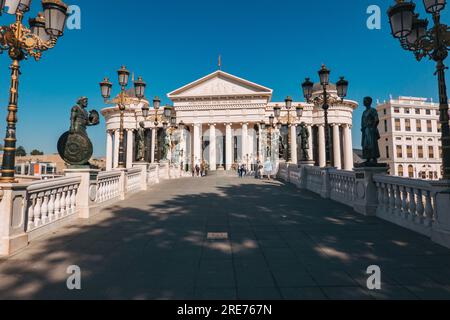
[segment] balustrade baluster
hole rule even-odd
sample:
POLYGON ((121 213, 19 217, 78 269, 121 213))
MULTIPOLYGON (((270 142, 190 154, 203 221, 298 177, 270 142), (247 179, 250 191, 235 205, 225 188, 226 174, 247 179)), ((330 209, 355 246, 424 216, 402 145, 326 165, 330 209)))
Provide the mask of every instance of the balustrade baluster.
POLYGON ((413 221, 416 217, 417 216, 416 211, 417 206, 416 205, 415 191, 413 187, 409 188, 409 210, 410 216, 409 214, 409 219, 413 221))
POLYGON ((402 186, 402 218, 407 219, 407 218, 409 214, 409 209, 408 196, 408 192, 406 187, 404 186, 402 186))
POLYGON ((30 197, 28 205, 28 225, 27 230, 32 230, 34 227, 34 210, 36 199, 36 194, 31 194, 30 197))
POLYGON ((55 202, 55 219, 59 219, 61 215, 61 189, 57 189, 56 191, 55 202))
POLYGON ((42 201, 41 194, 37 194, 36 197, 37 195, 36 203, 34 209, 34 226, 35 228, 41 225, 41 211, 42 201))
POLYGON ((396 208, 395 211, 397 216, 401 216, 402 210, 402 202, 400 190, 400 186, 396 185, 394 186, 395 190, 395 198, 396 196, 395 203, 396 208))
POLYGON ((66 187, 66 197, 65 201, 66 211, 66 215, 68 215, 72 214, 72 210, 70 204, 71 206, 71 192, 69 188, 70 187, 66 187))
POLYGON ((422 191, 421 189, 417 189, 417 213, 416 222, 420 224, 422 224, 424 220, 424 214, 425 210, 423 202, 423 196, 422 191))
POLYGON ((66 203, 65 201, 66 197, 66 193, 65 188, 62 188, 60 194, 60 218, 65 216, 66 214, 66 203))
POLYGON ((43 194, 43 200, 41 208, 41 220, 43 225, 48 223, 48 194, 49 193, 45 192, 43 194))
POLYGON ((51 190, 50 192, 50 196, 48 204, 48 216, 49 222, 50 222, 54 221, 54 217, 55 203, 55 190, 51 190))
POLYGON ((432 196, 430 191, 425 191, 425 214, 426 220, 425 218, 425 223, 427 226, 431 226, 434 221, 434 211, 432 203, 432 196))
POLYGON ((394 186, 393 184, 389 184, 389 213, 391 214, 395 214, 395 191, 394 186))

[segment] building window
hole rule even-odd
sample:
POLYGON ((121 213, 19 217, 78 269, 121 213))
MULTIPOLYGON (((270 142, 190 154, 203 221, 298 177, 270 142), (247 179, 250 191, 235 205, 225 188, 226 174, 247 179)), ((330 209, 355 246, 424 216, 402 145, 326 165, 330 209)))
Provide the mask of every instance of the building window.
POLYGON ((410 109, 409 108, 405 108, 405 110, 404 108, 405 114, 410 114, 410 109))
POLYGON ((401 131, 401 124, 400 119, 395 119, 395 127, 396 131, 401 131))
POLYGON ((414 168, 411 164, 409 167, 408 165, 408 174, 409 178, 414 178, 414 168))
POLYGON ((411 145, 408 145, 407 148, 407 158, 411 158, 409 159, 413 158, 413 149, 411 145))
POLYGON ((411 130, 411 123, 410 119, 405 119, 405 127, 406 131, 410 132, 411 130))
POLYGON ((431 110, 427 109, 426 111, 426 115, 431 115, 431 110))
POLYGON ((397 145, 396 148, 397 158, 403 158, 403 152, 402 147, 401 145, 397 145))
POLYGON ((403 167, 404 166, 400 165, 398 167, 398 176, 402 177, 404 176, 404 172, 403 167))
POLYGON ((387 120, 384 120, 384 124, 385 132, 389 131, 388 130, 388 124, 387 120))
POLYGON ((429 146, 428 150, 429 152, 429 157, 430 159, 434 159, 434 148, 433 146, 429 146))
POLYGON ((432 122, 431 120, 427 120, 427 132, 431 133, 432 131, 433 133, 432 126, 432 122))
POLYGON ((421 113, 420 109, 415 109, 415 113, 416 115, 420 115, 421 113))
POLYGON ((441 124, 440 122, 439 122, 438 121, 437 126, 438 133, 441 133, 441 127, 442 129, 441 124))
POLYGON ((419 159, 423 159, 424 157, 424 147, 422 146, 418 146, 418 157, 419 159))
POLYGON ((390 146, 386 146, 386 159, 389 159, 390 158, 389 147, 390 146))
POLYGON ((422 132, 422 124, 421 120, 417 119, 416 122, 416 131, 418 132, 422 132))
POLYGON ((394 108, 394 113, 400 113, 400 109, 398 108, 394 108))
POLYGON ((384 109, 383 112, 384 115, 387 115, 387 109, 384 109))
POLYGON ((441 160, 442 158, 442 148, 443 147, 439 146, 439 156, 441 160))

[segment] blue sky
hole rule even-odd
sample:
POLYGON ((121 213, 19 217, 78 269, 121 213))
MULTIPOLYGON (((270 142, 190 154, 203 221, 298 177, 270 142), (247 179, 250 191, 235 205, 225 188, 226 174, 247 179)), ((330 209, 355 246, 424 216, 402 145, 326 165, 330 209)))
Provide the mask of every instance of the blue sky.
MULTIPOLYGON (((30 59, 22 63, 19 106, 18 145, 22 145, 29 151, 36 148, 49 153, 56 152, 56 144, 60 135, 68 129, 70 109, 79 95, 90 97, 90 108, 100 109, 104 107, 97 84, 107 75, 116 81, 115 71, 123 64, 138 75, 142 75, 148 84, 147 95, 164 97, 163 103, 167 102, 166 94, 217 69, 217 57, 221 53, 224 71, 274 89, 274 100, 283 100, 288 94, 303 102, 300 84, 307 75, 317 80, 317 71, 324 62, 332 71, 331 77, 335 82, 342 74, 350 81, 349 98, 360 102, 366 94, 383 101, 391 95, 425 96, 437 100, 437 84, 434 75, 434 63, 430 61, 417 62, 411 53, 402 50, 390 34, 386 10, 395 1, 377 0, 324 0, 320 1, 288 0, 226 0, 166 1, 160 0, 143 1, 135 0, 73 0, 70 4, 80 5, 82 12, 82 30, 68 30, 55 48, 45 53, 41 62, 37 63, 30 59), (369 30, 366 26, 368 5, 379 5, 382 10, 382 30, 369 30)), ((0 58, 0 135, 3 140, 9 85, 9 60, 4 53, 0 58)), ((88 130, 94 143, 95 155, 103 155, 105 151, 105 127, 104 123, 88 130)), ((361 108, 354 115, 354 144, 357 148, 360 142, 359 125, 361 108)), ((33 16, 40 7, 39 1, 34 0, 33 11, 27 18, 33 16)), ((4 14, 0 19, 4 25, 12 19, 4 14)), ((416 1, 419 10, 424 16, 422 1, 416 1)), ((450 15, 446 13, 443 18, 446 23, 450 15)))

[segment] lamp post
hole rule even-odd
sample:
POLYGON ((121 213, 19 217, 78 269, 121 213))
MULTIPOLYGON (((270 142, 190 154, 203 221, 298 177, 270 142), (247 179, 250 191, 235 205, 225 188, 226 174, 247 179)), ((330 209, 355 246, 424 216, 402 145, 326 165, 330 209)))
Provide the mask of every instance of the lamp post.
POLYGON ((281 107, 277 106, 274 107, 274 112, 278 122, 278 125, 281 126, 284 124, 286 124, 288 128, 288 132, 287 153, 287 162, 291 161, 292 157, 290 150, 291 137, 290 126, 294 125, 296 118, 300 119, 302 117, 303 113, 303 107, 300 105, 295 108, 293 108, 292 102, 294 101, 292 99, 289 95, 285 100, 285 108, 287 112, 287 117, 281 117, 281 107), (292 118, 291 115, 291 111, 294 109, 296 110, 296 116, 292 118))
MULTIPOLYGON (((8 26, 0 26, 0 53, 7 51, 9 56, 12 60, 11 68, 11 81, 8 110, 6 136, 4 142, 4 151, 0 182, 9 183, 15 183, 16 130, 18 106, 18 94, 20 70, 20 62, 28 57, 32 57, 38 62, 42 56, 43 52, 52 48, 55 46, 59 37, 63 36, 67 14, 68 5, 59 0, 42 0, 43 13, 39 13, 37 17, 29 20, 29 29, 23 23, 24 14, 30 10, 31 0, 10 0, 7 13, 15 15, 16 21, 12 24, 8 26)), ((5 0, 0 0, 0 15, 5 9, 5 0)))
MULTIPOLYGON (((128 95, 126 89, 128 85, 130 73, 124 65, 117 72, 118 76, 118 80, 121 90, 118 96, 112 100, 108 100, 111 95, 112 84, 107 77, 100 84, 101 94, 106 104, 116 104, 120 112, 119 146, 118 167, 122 169, 126 167, 125 161, 124 140, 124 114, 127 105, 129 105, 134 102, 136 98, 140 101, 145 98, 145 92, 146 84, 140 76, 137 81, 134 81, 135 98, 128 95)), ((145 103, 142 108, 142 112, 144 117, 148 116, 148 107, 145 103)))
POLYGON ((428 57, 436 62, 436 71, 438 78, 439 95, 440 105, 440 119, 442 139, 442 152, 443 180, 450 180, 450 141, 449 118, 449 109, 445 75, 446 68, 444 62, 448 56, 448 49, 450 45, 450 30, 448 25, 442 23, 440 18, 441 12, 446 7, 446 0, 423 0, 423 2, 426 12, 432 15, 434 25, 428 30, 428 20, 424 19, 419 19, 419 15, 415 13, 415 3, 397 0, 396 4, 388 9, 388 13, 393 37, 399 39, 401 45, 405 50, 412 51, 415 55, 417 60, 420 61, 424 58, 428 57))
POLYGON ((306 78, 302 84, 303 94, 308 103, 312 103, 316 106, 322 108, 324 112, 325 138, 326 160, 326 166, 331 168, 331 160, 330 137, 328 118, 328 111, 331 106, 339 102, 342 102, 347 95, 349 82, 342 77, 340 79, 336 84, 337 93, 337 97, 330 94, 329 89, 330 81, 329 83, 330 70, 323 64, 322 67, 319 71, 320 84, 322 87, 322 92, 313 97, 314 83, 310 81, 310 78, 306 78))

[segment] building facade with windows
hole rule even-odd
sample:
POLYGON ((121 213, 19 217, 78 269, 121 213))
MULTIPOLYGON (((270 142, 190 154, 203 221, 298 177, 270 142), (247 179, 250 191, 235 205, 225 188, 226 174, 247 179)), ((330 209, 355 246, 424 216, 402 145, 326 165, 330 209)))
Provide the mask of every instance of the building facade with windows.
POLYGON ((377 105, 377 109, 380 121, 379 128, 381 137, 380 142, 381 162, 389 164, 390 174, 396 176, 432 180, 436 180, 442 178, 442 160, 441 137, 439 118, 439 104, 432 102, 425 98, 405 97, 402 96, 377 105))
MULTIPOLYGON (((136 160, 136 141, 139 124, 143 122, 145 129, 145 162, 158 162, 167 160, 189 170, 197 163, 205 161, 211 171, 220 170, 230 170, 239 163, 244 163, 251 167, 258 161, 263 162, 269 158, 274 162, 285 160, 296 163, 303 159, 298 127, 303 121, 310 132, 309 145, 309 157, 316 165, 324 167, 326 163, 324 113, 322 109, 311 104, 293 101, 290 113, 284 108, 285 102, 272 101, 273 90, 266 87, 218 70, 167 94, 168 99, 172 102, 176 115, 177 124, 184 124, 175 130, 170 130, 169 143, 165 139, 167 132, 160 120, 157 124, 154 114, 163 115, 163 110, 150 109, 150 117, 144 118, 141 110, 144 102, 137 101, 127 106, 124 115, 124 143, 126 167, 130 168, 136 160), (281 107, 281 115, 279 121, 284 124, 278 128, 270 128, 269 123, 277 106, 281 107), (161 158, 163 144, 169 144, 168 160, 161 158), (303 115, 299 118, 296 113, 296 106, 303 106, 303 115), (286 125, 286 119, 290 119, 290 126, 286 125)), ((353 116, 353 111, 359 106, 355 101, 345 100, 329 109, 331 164, 340 169, 353 170, 352 136, 351 132, 353 116)), ((107 128, 107 170, 118 167, 120 115, 117 106, 102 109, 107 128)), ((336 86, 330 83, 329 92, 337 96, 336 86)), ((314 92, 319 95, 321 88, 316 84, 314 92)))

